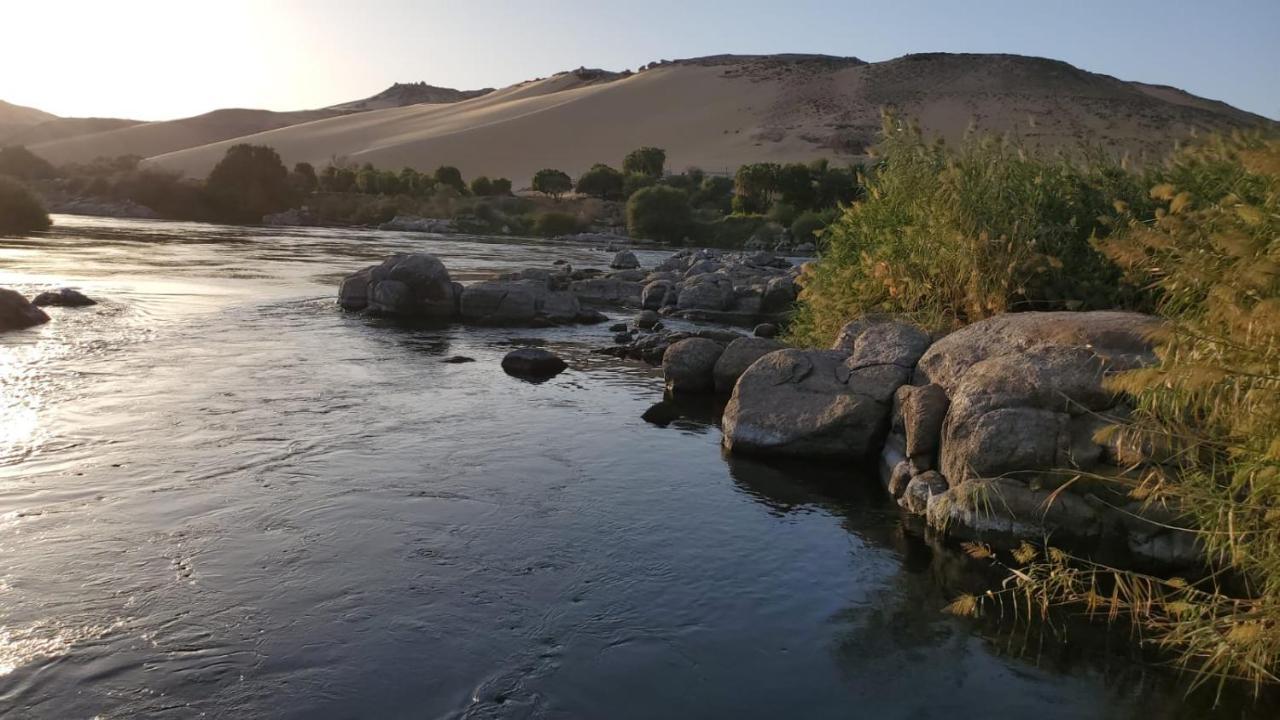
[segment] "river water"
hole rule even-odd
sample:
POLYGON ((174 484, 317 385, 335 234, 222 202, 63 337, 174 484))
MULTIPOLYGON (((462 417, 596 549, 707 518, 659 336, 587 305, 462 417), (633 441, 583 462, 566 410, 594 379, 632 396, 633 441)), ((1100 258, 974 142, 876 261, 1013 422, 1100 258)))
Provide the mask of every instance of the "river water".
MULTIPOLYGON (((29 293, 70 283, 103 302, 88 309, 51 309, 52 323, 0 336, 0 716, 19 718, 666 718, 1269 717, 1274 711, 1230 691, 1214 709, 1212 692, 1185 696, 1187 681, 1134 657, 1128 638, 1095 630, 1029 632, 949 617, 940 608, 976 578, 972 562, 903 529, 898 513, 855 468, 772 466, 722 456, 714 407, 695 407, 666 428, 639 419, 662 394, 661 378, 651 368, 590 353, 610 341, 606 329, 414 329, 339 311, 333 301, 339 277, 396 250, 433 251, 463 281, 564 258, 579 266, 604 266, 610 254, 588 247, 328 229, 274 229, 60 216, 45 235, 0 241, 0 284, 29 293), (503 375, 497 362, 513 345, 549 346, 570 361, 570 371, 534 385, 503 375), (439 362, 459 353, 476 359, 467 365, 439 362)), ((663 253, 640 252, 647 267, 663 253)))

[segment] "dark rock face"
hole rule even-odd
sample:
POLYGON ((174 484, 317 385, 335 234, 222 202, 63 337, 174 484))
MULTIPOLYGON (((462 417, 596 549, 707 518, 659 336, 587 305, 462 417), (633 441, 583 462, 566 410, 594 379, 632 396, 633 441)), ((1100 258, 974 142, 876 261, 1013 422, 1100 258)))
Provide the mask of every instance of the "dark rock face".
POLYGON ((475 362, 475 359, 467 356, 455 355, 441 360, 442 363, 451 364, 462 364, 475 362))
POLYGON ((50 318, 43 310, 33 305, 21 294, 11 289, 5 288, 0 288, 0 331, 24 329, 48 322, 50 318))
POLYGON ((717 361, 725 349, 723 344, 704 338, 688 338, 677 342, 667 348, 662 360, 663 373, 668 391, 675 393, 709 393, 715 389, 714 378, 714 369, 717 361))
POLYGON ((455 288, 444 265, 432 255, 418 253, 393 255, 379 264, 352 274, 343 281, 339 294, 339 303, 348 310, 360 310, 409 318, 430 318, 447 319, 455 316, 457 302, 455 288))
POLYGON ((50 306, 79 307, 97 305, 96 301, 86 296, 79 291, 72 288, 61 288, 57 290, 42 292, 33 299, 32 304, 36 306, 50 306))
POLYGON ((565 361, 548 351, 538 348, 520 348, 509 353, 504 357, 501 364, 504 371, 511 375, 528 379, 545 379, 555 376, 567 368, 565 361))
POLYGON ((760 323, 753 330, 753 336, 764 338, 773 338, 777 336, 778 332, 778 327, 772 323, 760 323))

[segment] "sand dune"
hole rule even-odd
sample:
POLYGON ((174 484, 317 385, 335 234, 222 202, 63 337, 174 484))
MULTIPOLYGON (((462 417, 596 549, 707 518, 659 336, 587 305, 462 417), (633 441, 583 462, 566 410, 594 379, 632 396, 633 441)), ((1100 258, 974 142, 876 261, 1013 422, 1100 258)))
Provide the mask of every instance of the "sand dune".
POLYGON ((22 106, 0 101, 0 144, 8 144, 7 138, 14 134, 32 126, 58 118, 54 115, 34 108, 22 106))
POLYGON ((521 186, 541 167, 556 167, 576 175, 596 162, 619 163, 627 151, 644 144, 666 148, 671 168, 695 167, 724 172, 750 161, 787 161, 860 156, 877 135, 882 107, 919 119, 926 130, 956 140, 971 127, 1018 134, 1031 144, 1049 147, 1078 145, 1082 140, 1139 156, 1158 156, 1187 134, 1266 123, 1266 119, 1171 88, 1127 82, 1081 70, 1057 61, 1016 56, 927 54, 868 64, 856 59, 815 56, 723 56, 661 64, 632 75, 580 70, 509 87, 458 103, 400 107, 323 119, 154 156, 149 162, 194 176, 204 176, 232 143, 251 142, 274 146, 287 163, 303 161, 321 164, 337 157, 387 168, 456 165, 467 175, 507 176, 521 186))

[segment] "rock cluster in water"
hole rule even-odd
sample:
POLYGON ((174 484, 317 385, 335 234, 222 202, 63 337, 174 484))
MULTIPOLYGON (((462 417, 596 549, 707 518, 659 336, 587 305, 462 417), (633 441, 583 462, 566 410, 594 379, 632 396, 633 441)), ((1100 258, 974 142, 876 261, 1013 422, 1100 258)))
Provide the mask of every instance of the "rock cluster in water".
POLYGON ((722 421, 725 448, 735 453, 879 464, 881 480, 900 507, 956 534, 997 538, 1063 539, 1125 555, 1137 563, 1174 567, 1199 561, 1194 535, 1178 527, 1176 512, 1148 507, 1127 496, 1126 473, 1144 459, 1141 449, 1101 437, 1097 431, 1130 412, 1123 399, 1104 385, 1107 375, 1156 362, 1149 338, 1159 322, 1154 317, 1128 312, 1013 313, 984 320, 938 339, 910 324, 873 316, 849 323, 830 350, 786 348, 768 338, 682 337, 670 343, 671 333, 641 337, 618 355, 638 350, 644 360, 646 343, 658 347, 668 390, 673 393, 730 393, 722 421))
POLYGON ((42 306, 82 307, 98 304, 95 300, 72 288, 64 288, 43 292, 30 301, 23 294, 8 288, 0 288, 0 332, 25 329, 49 322, 51 317, 42 310, 42 306))
MULTIPOLYGON (((452 282, 444 265, 436 257, 422 253, 396 255, 345 278, 340 289, 339 302, 345 309, 412 318, 451 319, 490 325, 538 325, 598 322, 603 317, 589 305, 638 306, 657 315, 751 325, 785 318, 796 298, 798 268, 771 253, 723 255, 714 251, 680 251, 649 272, 641 268, 633 252, 623 250, 613 258, 610 270, 574 269, 566 263, 547 268, 531 268, 506 274, 495 280, 465 286, 452 282)), ((658 324, 656 318, 645 321, 650 329, 658 324)))

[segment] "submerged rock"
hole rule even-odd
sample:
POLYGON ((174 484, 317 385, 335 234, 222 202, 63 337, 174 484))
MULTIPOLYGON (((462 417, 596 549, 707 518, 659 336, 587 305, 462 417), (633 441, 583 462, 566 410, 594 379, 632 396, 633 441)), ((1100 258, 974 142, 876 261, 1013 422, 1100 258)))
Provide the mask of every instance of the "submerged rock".
POLYGON ((42 292, 31 301, 34 306, 50 306, 79 307, 96 305, 97 301, 93 300, 74 288, 61 288, 57 290, 42 292))
POLYGON ((44 311, 30 303, 23 295, 11 289, 5 288, 0 288, 0 331, 23 329, 42 324, 48 322, 50 318, 44 311))
POLYGON ((539 348, 521 348, 508 353, 503 359, 501 363, 503 370, 513 376, 530 379, 546 379, 554 376, 567 369, 567 362, 550 352, 539 348))

